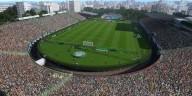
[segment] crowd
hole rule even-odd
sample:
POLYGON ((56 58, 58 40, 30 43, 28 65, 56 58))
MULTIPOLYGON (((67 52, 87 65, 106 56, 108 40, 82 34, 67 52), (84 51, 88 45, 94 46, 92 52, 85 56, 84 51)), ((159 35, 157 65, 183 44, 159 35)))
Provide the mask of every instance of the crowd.
MULTIPOLYGON (((54 71, 50 70, 40 67, 35 64, 34 63, 29 56, 24 56, 5 54, 0 53, 0 90, 11 96, 35 96, 40 93, 44 90, 49 88, 51 84, 56 84, 61 81, 61 78, 56 77, 52 76, 56 73, 54 71)), ((52 16, 43 17, 29 20, 19 21, 2 25, 0 27, 0 51, 13 52, 27 52, 27 47, 29 43, 30 42, 35 39, 39 37, 47 32, 53 32, 53 31, 61 29, 69 25, 80 21, 80 20, 84 20, 85 18, 77 14, 75 14, 71 13, 69 17, 68 14, 60 14, 52 16), (73 18, 70 17, 73 16, 73 18)))
POLYGON ((166 55, 163 56, 161 60, 158 61, 153 65, 147 68, 137 72, 133 73, 129 73, 121 75, 105 77, 75 76, 73 78, 70 84, 62 88, 53 94, 53 96, 57 96, 63 94, 68 95, 72 95, 77 94, 80 96, 84 95, 89 96, 89 95, 98 96, 191 96, 192 94, 192 85, 191 87, 192 81, 192 74, 191 70, 192 66, 192 49, 190 48, 185 48, 183 49, 175 49, 170 51, 166 51, 166 55))
POLYGON ((59 14, 59 15, 44 17, 39 18, 35 19, 28 20, 22 21, 17 22, 4 25, 0 26, 0 30, 2 31, 0 35, 1 39, 0 37, 1 44, 0 42, 0 50, 12 50, 21 51, 25 51, 26 49, 27 43, 28 45, 30 41, 37 38, 38 37, 42 35, 46 32, 51 32, 62 28, 66 26, 68 26, 68 24, 76 23, 77 21, 85 19, 82 17, 77 17, 80 15, 72 14, 71 14, 72 16, 78 18, 82 18, 80 19, 75 19, 70 16, 66 14, 59 14), (69 18, 71 19, 68 19, 69 18))
POLYGON ((155 34, 156 34, 155 38, 163 49, 172 49, 181 48, 185 47, 192 46, 192 33, 182 29, 176 28, 175 26, 171 25, 172 22, 170 21, 166 22, 158 20, 147 18, 143 20, 143 21, 148 28, 149 26, 150 31, 154 33, 155 34), (157 30, 159 31, 156 31, 157 30))
MULTIPOLYGON (((70 95, 81 96, 146 96, 150 95, 155 96, 165 96, 169 95, 178 96, 192 96, 192 58, 191 33, 184 31, 175 29, 173 26, 166 25, 166 23, 147 18, 147 19, 143 21, 147 28, 155 34, 155 38, 162 48, 161 55, 160 59, 154 64, 145 69, 135 72, 131 73, 127 73, 119 75, 109 76, 88 76, 74 75, 71 80, 58 90, 54 91, 50 96, 66 96, 70 95)), ((1 55, 0 53, 0 90, 12 96, 35 96, 39 94, 44 90, 49 88, 51 84, 56 84, 62 80, 53 76, 56 72, 52 70, 46 68, 40 67, 32 62, 29 56, 19 56, 1 55)), ((13 51, 25 51, 28 43, 46 32, 50 32, 67 26, 68 22, 74 23, 84 19, 84 18, 76 14, 71 14, 76 18, 66 19, 68 15, 62 14, 64 15, 58 15, 36 19, 21 21, 0 26, 0 30, 3 30, 0 33, 0 50, 13 51)))
POLYGON ((192 70, 191 72, 192 65, 192 45, 191 47, 192 39, 192 34, 183 30, 175 28, 157 20, 149 18, 145 19, 147 20, 143 20, 143 22, 148 29, 155 34, 155 38, 162 48, 161 53, 162 54, 160 58, 156 63, 145 69, 141 70, 137 72, 124 74, 115 76, 103 77, 78 76, 74 76, 70 84, 62 88, 53 94, 53 96, 57 96, 62 94, 69 95, 77 94, 80 96, 84 95, 103 96, 192 96, 192 70))
POLYGON ((54 83, 52 84, 59 82, 59 79, 53 78, 51 74, 53 74, 54 73, 50 70, 46 70, 41 68, 41 67, 34 65, 30 57, 26 56, 7 56, 3 55, 5 56, 0 56, 0 78, 0 89, 2 89, 6 92, 10 92, 8 94, 12 96, 21 96, 39 94, 39 92, 45 88, 48 88, 49 85, 47 84, 54 83))

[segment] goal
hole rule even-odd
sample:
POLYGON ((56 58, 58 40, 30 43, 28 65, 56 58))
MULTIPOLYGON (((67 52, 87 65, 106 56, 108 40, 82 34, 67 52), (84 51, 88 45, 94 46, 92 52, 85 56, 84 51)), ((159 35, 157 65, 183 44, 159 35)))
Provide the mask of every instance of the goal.
POLYGON ((83 46, 93 47, 94 45, 94 43, 89 41, 83 41, 83 46))

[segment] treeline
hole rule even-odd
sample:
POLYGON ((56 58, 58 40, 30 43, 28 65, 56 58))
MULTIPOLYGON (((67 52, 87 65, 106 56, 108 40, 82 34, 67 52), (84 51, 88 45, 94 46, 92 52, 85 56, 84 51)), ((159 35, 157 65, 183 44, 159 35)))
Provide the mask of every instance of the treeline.
POLYGON ((12 7, 7 8, 5 11, 0 13, 0 24, 3 24, 4 22, 15 21, 17 17, 17 10, 16 6, 12 6, 12 7))
MULTIPOLYGON (((17 17, 17 9, 15 5, 11 7, 8 7, 5 11, 0 13, 0 24, 2 24, 6 22, 11 22, 16 21, 17 17)), ((31 10, 26 11, 24 15, 23 13, 23 17, 27 16, 31 16, 38 15, 42 16, 42 14, 47 14, 48 12, 43 10, 37 11, 35 9, 31 9, 31 10)))
POLYGON ((102 8, 98 9, 94 9, 90 7, 86 7, 85 6, 84 11, 95 12, 93 13, 98 13, 99 15, 100 16, 106 13, 114 13, 121 14, 122 15, 124 19, 128 19, 134 21, 136 21, 144 17, 146 12, 147 11, 141 10, 127 9, 123 7, 119 8, 121 9, 117 9, 105 8, 107 9, 102 8))
POLYGON ((35 9, 31 9, 31 10, 26 11, 24 15, 23 13, 23 17, 30 16, 38 15, 42 16, 42 14, 47 14, 48 12, 44 10, 36 11, 35 9))

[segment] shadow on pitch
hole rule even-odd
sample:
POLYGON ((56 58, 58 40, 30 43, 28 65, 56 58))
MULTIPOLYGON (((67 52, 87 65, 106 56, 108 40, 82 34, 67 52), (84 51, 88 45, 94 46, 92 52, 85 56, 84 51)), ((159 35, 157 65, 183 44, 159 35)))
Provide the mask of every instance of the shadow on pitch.
POLYGON ((134 25, 126 23, 117 23, 116 28, 114 28, 118 31, 132 32, 136 31, 134 29, 134 25))

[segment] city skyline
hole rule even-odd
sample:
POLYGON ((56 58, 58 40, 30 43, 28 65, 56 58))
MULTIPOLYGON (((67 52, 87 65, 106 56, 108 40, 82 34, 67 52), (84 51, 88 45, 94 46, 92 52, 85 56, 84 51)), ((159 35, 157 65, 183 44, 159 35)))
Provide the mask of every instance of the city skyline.
MULTIPOLYGON (((21 2, 19 1, 26 2, 35 2, 46 1, 57 2, 68 1, 66 0, 5 0, 7 1, 3 0, 0 0, 0 3, 7 2, 21 2)), ((134 0, 137 2, 153 2, 158 1, 160 0, 134 0)), ((98 1, 127 1, 125 0, 95 0, 98 1)), ((175 1, 182 1, 180 0, 165 0, 166 2, 175 1)), ((95 1, 93 0, 80 0, 81 2, 88 1, 95 1)), ((187 0, 185 1, 189 1, 191 0, 187 0)))

